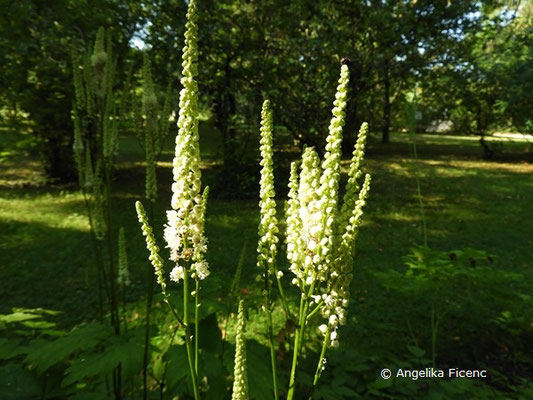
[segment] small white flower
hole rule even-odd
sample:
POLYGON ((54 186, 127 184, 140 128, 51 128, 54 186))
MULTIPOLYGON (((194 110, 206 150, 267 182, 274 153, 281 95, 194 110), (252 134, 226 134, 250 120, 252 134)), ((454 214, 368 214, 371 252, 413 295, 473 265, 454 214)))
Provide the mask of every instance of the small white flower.
POLYGON ((176 265, 173 269, 170 274, 170 279, 175 282, 177 283, 184 278, 184 269, 182 266, 176 265))
POLYGON ((204 260, 203 260, 196 263, 194 263, 192 267, 196 274, 199 280, 202 280, 206 278, 210 274, 209 267, 208 263, 204 260))
POLYGON ((325 334, 328 328, 326 324, 323 324, 319 326, 318 329, 322 334, 325 334))

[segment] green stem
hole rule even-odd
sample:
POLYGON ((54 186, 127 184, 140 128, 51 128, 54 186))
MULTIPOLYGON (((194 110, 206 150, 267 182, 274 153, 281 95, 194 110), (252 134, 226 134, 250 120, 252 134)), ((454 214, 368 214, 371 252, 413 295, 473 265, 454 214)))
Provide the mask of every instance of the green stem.
POLYGON ((265 282, 266 302, 268 329, 269 343, 271 360, 272 372, 272 377, 274 397, 275 400, 278 400, 278 390, 277 375, 276 356, 274 344, 273 331, 272 311, 271 302, 271 298, 270 281, 268 265, 265 265, 265 282))
POLYGON ((164 299, 167 304, 173 315, 176 319, 180 325, 180 326, 185 327, 183 319, 181 318, 170 301, 170 297, 167 291, 165 290, 162 291, 164 298, 164 299))
POLYGON ((183 322, 185 329, 185 339, 188 361, 191 378, 193 387, 194 395, 195 400, 199 400, 199 394, 197 378, 195 367, 195 363, 194 356, 191 339, 189 325, 188 307, 189 297, 189 279, 190 265, 185 268, 184 275, 184 286, 183 303, 184 311, 183 322))
MULTIPOLYGON (((413 155, 415 162, 415 173, 417 188, 417 196, 419 205, 421 212, 423 233, 424 243, 425 248, 428 246, 428 242, 427 225, 424 206, 422 197, 420 181, 418 163, 417 147, 416 142, 416 138, 414 130, 414 125, 410 129, 411 142, 412 142, 413 155)), ((415 96, 416 94, 416 88, 415 90, 415 96)))
POLYGON ((273 389, 274 395, 274 400, 278 400, 278 389, 277 376, 276 355, 274 345, 273 337, 272 318, 271 312, 268 312, 269 333, 270 351, 272 370, 273 389))
POLYGON ((326 353, 327 345, 330 339, 331 329, 329 325, 328 326, 325 335, 319 359, 315 373, 314 379, 313 380, 313 384, 311 392, 311 395, 309 396, 309 400, 311 400, 312 396, 324 367, 325 353, 326 353))
POLYGON ((304 307, 300 329, 301 329, 300 340, 300 345, 299 352, 301 352, 304 341, 305 329, 307 325, 307 316, 309 305, 309 299, 312 298, 314 292, 315 286, 315 282, 313 282, 310 287, 310 289, 304 300, 304 307))
POLYGON ((419 347, 418 341, 411 326, 410 321, 408 317, 406 317, 406 322, 408 329, 409 332, 415 346, 418 347, 419 347))
POLYGON ((144 385, 143 390, 143 399, 146 400, 148 399, 148 390, 147 385, 148 365, 149 348, 150 332, 150 326, 152 303, 154 289, 155 279, 155 275, 153 271, 153 267, 148 263, 147 275, 148 281, 146 309, 145 332, 144 344, 143 365, 143 381, 144 385))
MULTIPOLYGON (((147 385, 148 373, 148 365, 150 330, 150 321, 154 290, 155 280, 155 275, 154 270, 151 264, 147 264, 147 287, 146 310, 145 333, 144 343, 143 364, 143 399, 146 400, 148 399, 148 389, 147 385)), ((153 218, 154 210, 153 203, 149 200, 149 206, 150 220, 152 221, 155 219, 153 218)))
POLYGON ((288 320, 292 320, 292 316, 290 312, 281 281, 281 280, 278 276, 278 271, 276 267, 274 267, 274 272, 276 276, 276 279, 281 300, 284 311, 288 320))
MULTIPOLYGON (((105 178, 105 190, 107 210, 107 238, 109 262, 109 275, 111 294, 111 322, 114 327, 115 335, 120 336, 120 323, 117 293, 115 278, 115 268, 113 255, 114 251, 112 237, 112 214, 110 174, 109 169, 106 167, 105 178)), ((114 379, 115 395, 116 400, 122 400, 122 379, 121 364, 119 364, 114 372, 116 379, 114 379)))
POLYGON ((120 322, 118 316, 117 294, 115 278, 114 252, 112 234, 112 211, 111 198, 110 175, 108 171, 106 171, 105 178, 105 190, 107 210, 106 216, 107 228, 107 239, 109 263, 109 276, 111 296, 110 295, 111 305, 111 322, 114 327, 116 335, 120 335, 120 322))
POLYGON ((324 302, 324 301, 322 298, 319 302, 311 312, 307 315, 306 322, 309 322, 320 310, 324 302))
POLYGON ((431 326, 432 334, 431 341, 432 363, 432 367, 435 368, 436 364, 436 343, 438 330, 439 320, 438 311, 436 311, 434 302, 433 304, 432 302, 431 317, 431 326))
POLYGON ((103 322, 104 308, 103 296, 102 281, 101 277, 104 266, 102 256, 101 258, 98 242, 95 236, 94 228, 90 206, 89 201, 86 194, 86 192, 82 187, 82 192, 86 209, 88 214, 90 230, 90 234, 93 247, 96 257, 96 268, 98 291, 99 317, 100 322, 103 322))
POLYGON ((196 284, 195 293, 195 358, 194 356, 195 364, 195 371, 196 375, 198 375, 198 371, 199 349, 199 301, 198 303, 199 297, 199 281, 197 277, 195 280, 196 284))
POLYGON ((302 291, 300 300, 299 313, 299 318, 298 322, 299 324, 296 330, 295 335, 293 354, 289 385, 289 390, 287 396, 287 400, 292 400, 294 396, 295 388, 295 379, 297 363, 298 359, 298 355, 300 347, 300 331, 299 327, 303 322, 304 315, 303 317, 304 306, 306 301, 304 292, 302 291))
POLYGON ((126 304, 126 291, 125 284, 123 281, 121 286, 122 294, 122 310, 124 327, 124 331, 127 332, 128 328, 127 323, 126 304))

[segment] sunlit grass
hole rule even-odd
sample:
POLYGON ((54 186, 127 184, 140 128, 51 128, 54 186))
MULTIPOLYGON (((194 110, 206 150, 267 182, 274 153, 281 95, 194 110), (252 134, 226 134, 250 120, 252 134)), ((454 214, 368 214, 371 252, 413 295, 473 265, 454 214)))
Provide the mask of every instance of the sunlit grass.
POLYGON ((0 220, 5 223, 14 223, 37 224, 52 228, 60 228, 85 232, 89 232, 89 222, 85 212, 83 196, 78 192, 60 192, 55 194, 45 193, 30 196, 26 195, 22 197, 8 196, 2 198, 0 209, 0 220))

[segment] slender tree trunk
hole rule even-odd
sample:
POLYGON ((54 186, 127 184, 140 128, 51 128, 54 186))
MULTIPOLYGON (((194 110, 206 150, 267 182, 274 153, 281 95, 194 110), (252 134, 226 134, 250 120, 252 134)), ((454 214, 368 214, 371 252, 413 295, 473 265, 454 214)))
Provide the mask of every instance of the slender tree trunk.
MULTIPOLYGON (((65 145, 64 140, 54 137, 49 137, 44 142, 42 146, 42 151, 45 170, 47 176, 54 181, 67 182, 72 182, 76 177, 71 147, 65 145)), ((44 137, 44 134, 36 133, 35 137, 44 137)), ((70 135, 70 132, 65 132, 65 135, 70 135)))
POLYGON ((219 100, 216 102, 215 109, 216 118, 215 122, 215 126, 219 131, 222 136, 223 156, 223 161, 225 168, 235 162, 235 145, 234 141, 236 137, 236 131, 234 127, 230 126, 231 116, 236 114, 236 101, 234 95, 230 93, 223 93, 219 96, 219 100))
POLYGON ((215 102, 215 127, 218 129, 222 136, 223 156, 223 161, 224 167, 229 167, 232 163, 235 164, 235 145, 234 141, 236 137, 236 130, 231 124, 231 118, 237 113, 236 99, 231 90, 231 69, 230 64, 233 56, 228 56, 225 63, 224 70, 224 79, 218 87, 217 93, 217 99, 215 102))
POLYGON ((486 126, 484 115, 482 110, 478 108, 477 117, 477 126, 478 134, 480 137, 480 145, 482 146, 486 158, 491 159, 494 157, 494 151, 490 147, 485 140, 486 126))
POLYGON ((388 61, 385 61, 383 68, 384 97, 383 100, 383 114, 382 137, 382 143, 389 143, 390 139, 389 135, 390 131, 391 106, 390 97, 390 84, 389 69, 389 65, 388 61))

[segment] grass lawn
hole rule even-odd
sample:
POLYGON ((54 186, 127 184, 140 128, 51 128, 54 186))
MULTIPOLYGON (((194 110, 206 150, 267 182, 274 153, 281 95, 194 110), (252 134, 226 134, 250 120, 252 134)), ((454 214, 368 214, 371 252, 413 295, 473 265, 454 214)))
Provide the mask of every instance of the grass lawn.
MULTIPOLYGON (((451 311, 442 320, 437 342, 437 367, 489 368, 491 390, 512 391, 512 387, 528 385, 519 379, 533 375, 533 304, 530 297, 533 290, 533 169, 531 143, 493 137, 491 143, 498 149, 495 160, 483 160, 480 145, 469 136, 417 135, 418 162, 411 157, 409 135, 395 133, 390 144, 384 145, 371 138, 368 148, 365 168, 373 177, 371 192, 358 240, 355 275, 353 282, 350 321, 341 333, 341 352, 331 358, 331 365, 352 364, 351 377, 334 368, 326 373, 357 392, 382 399, 393 384, 398 393, 407 393, 421 383, 408 380, 382 381, 378 375, 381 368, 397 368, 407 364, 420 369, 429 352, 429 319, 425 304, 402 302, 379 278, 379 272, 404 271, 402 258, 414 246, 423 244, 422 217, 416 193, 416 175, 420 180, 430 248, 445 251, 472 248, 487 251, 493 261, 491 268, 519 274, 520 278, 503 294, 514 308, 484 309, 483 303, 491 299, 491 288, 471 293, 485 319, 466 329, 462 325, 469 310, 451 311), (512 320, 508 325, 498 323, 506 310, 512 320), (468 353, 468 349, 477 339, 481 351, 468 353), (508 331, 512 323, 520 327, 515 336, 508 331)), ((96 294, 93 285, 92 249, 82 195, 72 186, 44 185, 39 164, 31 154, 11 153, 0 161, 0 313, 8 313, 12 307, 40 307, 62 311, 59 321, 64 327, 95 318, 96 294)), ((249 292, 257 292, 255 257, 259 206, 257 199, 232 201, 211 199, 208 204, 206 231, 209 239, 208 257, 213 278, 222 283, 232 279, 243 243, 247 243, 242 285, 249 292)), ((143 169, 134 138, 123 137, 114 190, 115 230, 122 225, 126 229, 132 286, 128 296, 131 301, 142 300, 147 254, 134 210, 134 201, 142 198, 144 187, 143 169)), ((170 198, 170 162, 173 153, 169 149, 158 171, 160 193, 153 225, 160 237, 170 198)), ((213 176, 217 163, 216 144, 208 131, 204 131, 205 177, 213 176)))

